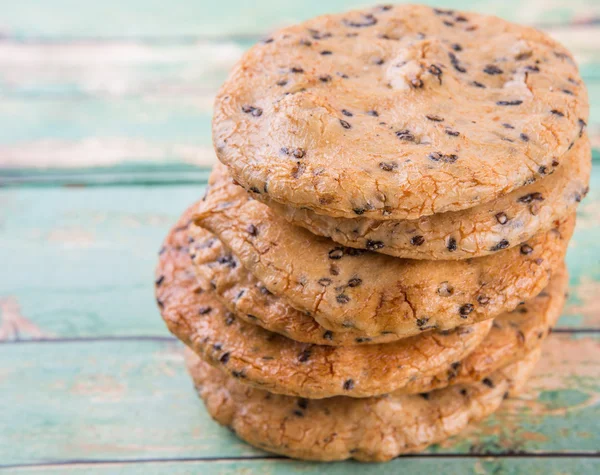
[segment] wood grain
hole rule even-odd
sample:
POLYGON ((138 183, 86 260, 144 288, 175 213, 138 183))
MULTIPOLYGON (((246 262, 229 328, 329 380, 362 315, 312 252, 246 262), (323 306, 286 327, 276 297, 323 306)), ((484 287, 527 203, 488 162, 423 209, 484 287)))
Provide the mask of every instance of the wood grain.
MULTIPOLYGON (((34 344, 21 343, 0 345, 0 391, 3 395, 3 406, 14 410, 1 411, 0 460, 2 465, 80 460, 142 460, 146 459, 260 457, 265 454, 244 444, 227 430, 212 422, 194 392, 184 369, 180 344, 173 342, 131 341, 126 344, 117 341, 83 342, 34 344)), ((600 335, 575 336, 554 334, 548 340, 542 361, 524 394, 506 402, 498 413, 455 439, 429 449, 428 454, 513 454, 521 452, 534 453, 596 453, 599 441, 596 424, 600 414, 600 362, 597 357, 600 346, 600 335)), ((271 469, 287 470, 308 465, 285 462, 271 463, 271 469)), ((388 470, 401 468, 406 459, 399 459, 386 466, 388 470)), ((220 473, 218 463, 211 468, 208 473, 220 473)))
MULTIPOLYGON (((218 2, 183 1, 174 3, 165 8, 165 3, 160 0, 108 0, 101 2, 83 2, 76 0, 22 0, 15 2, 4 0, 0 22, 0 31, 14 38, 26 40, 34 38, 51 39, 88 38, 162 38, 211 37, 261 35, 274 28, 321 14, 336 12, 362 7, 371 3, 363 0, 311 0, 283 2, 272 0, 249 1, 245 0, 225 0, 218 2)), ((497 15, 517 22, 540 25, 553 25, 585 21, 600 16, 600 5, 593 0, 530 0, 526 2, 519 0, 425 0, 420 2, 442 8, 451 8, 475 11, 497 15)), ((403 1, 387 3, 411 3, 403 1)))

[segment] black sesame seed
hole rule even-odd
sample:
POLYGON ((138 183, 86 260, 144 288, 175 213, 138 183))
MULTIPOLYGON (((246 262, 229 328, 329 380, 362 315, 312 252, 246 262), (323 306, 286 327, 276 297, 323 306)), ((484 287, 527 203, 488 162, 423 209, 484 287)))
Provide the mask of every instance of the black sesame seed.
POLYGON ((230 326, 235 321, 235 317, 231 314, 230 314, 226 316, 225 322, 226 326, 230 326))
POLYGON ((487 87, 483 84, 477 81, 473 81, 471 84, 476 87, 481 88, 485 88, 487 87))
POLYGON ((198 313, 201 315, 205 315, 211 312, 212 308, 209 306, 202 306, 201 308, 200 306, 198 313))
POLYGON ((504 71, 497 66, 492 64, 488 64, 483 70, 486 74, 492 75, 496 75, 504 73, 502 72, 504 71))
POLYGON ((155 280, 155 284, 156 286, 160 286, 163 282, 166 276, 162 275, 157 279, 155 280))
POLYGON ((520 136, 521 140, 525 141, 523 142, 528 142, 529 140, 529 136, 523 133, 521 133, 520 136))
POLYGON ((508 123, 503 123, 502 126, 507 129, 514 129, 515 127, 508 123))
POLYGON ((498 223, 503 225, 507 223, 508 222, 508 218, 506 214, 504 212, 500 212, 496 214, 495 217, 498 223))
POLYGON ((415 140, 415 136, 407 129, 403 129, 395 132, 395 134, 400 140, 414 142, 415 140))
POLYGON ((345 19, 343 21, 344 24, 349 27, 358 28, 366 27, 375 25, 377 23, 377 19, 374 15, 370 14, 363 14, 363 21, 361 22, 353 21, 345 19))
POLYGON ((304 73, 304 70, 302 68, 298 67, 292 67, 291 69, 290 67, 290 72, 300 74, 300 73, 304 73))
POLYGON ((491 388, 494 388, 494 384, 492 380, 488 378, 484 378, 482 381, 483 384, 491 388))
POLYGON ((520 253, 524 255, 527 255, 532 253, 533 252, 533 248, 530 246, 526 244, 523 244, 520 249, 520 253))
POLYGON ((219 361, 223 364, 227 364, 230 358, 230 353, 228 352, 224 353, 223 353, 219 359, 219 361))
POLYGON ((243 107, 242 105, 242 110, 244 113, 248 113, 255 117, 258 117, 262 115, 263 111, 261 108, 256 107, 248 105, 244 105, 243 107))
POLYGON ((343 384, 343 389, 346 390, 352 390, 354 387, 354 381, 351 379, 347 379, 343 384))
POLYGON ((351 278, 348 282, 348 286, 351 287, 357 287, 362 284, 362 279, 357 277, 353 277, 355 278, 351 278))
POLYGON ((381 58, 376 58, 378 59, 374 60, 374 64, 377 65, 383 65, 385 61, 381 58))
POLYGON ((445 128, 445 133, 450 136, 458 136, 461 134, 457 131, 455 131, 451 129, 447 128, 446 130, 445 128))
POLYGON ((426 325, 429 320, 429 318, 427 317, 423 317, 425 318, 417 319, 416 322, 418 327, 422 327, 426 325))
POLYGON ((157 301, 157 304, 161 309, 164 308, 164 302, 163 302, 159 299, 155 300, 157 301))
POLYGON ((556 109, 552 109, 551 112, 552 114, 560 117, 564 117, 564 113, 556 109))
POLYGON ((410 240, 411 245, 417 246, 421 246, 425 242, 425 238, 421 235, 416 235, 418 236, 413 236, 410 240))
POLYGON ((526 65, 524 69, 529 72, 540 72, 540 68, 536 65, 526 65))
POLYGON ((508 248, 510 245, 509 241, 505 239, 503 239, 489 249, 494 252, 508 248))
POLYGON ((370 110, 366 112, 368 113, 367 114, 374 117, 378 117, 379 115, 379 113, 375 110, 370 110))
POLYGON ((293 414, 298 417, 304 417, 304 413, 301 411, 296 409, 296 410, 293 411, 293 414))
POLYGON ((459 157, 455 154, 443 154, 439 152, 433 152, 428 155, 428 156, 431 160, 436 161, 441 161, 445 163, 455 163, 458 158, 459 157))
POLYGON ((333 339, 333 332, 332 332, 328 330, 323 333, 323 338, 330 341, 333 339))
POLYGON ((330 278, 322 278, 318 280, 318 284, 324 287, 331 285, 332 281, 330 278))
POLYGON ((518 202, 527 204, 532 202, 533 201, 543 201, 544 199, 542 194, 538 192, 534 192, 523 196, 521 197, 517 200, 518 202))
POLYGON ((257 228, 255 225, 251 224, 247 226, 246 231, 252 236, 256 236, 257 234, 257 228))
POLYGON ((322 55, 331 55, 333 54, 332 51, 328 50, 324 50, 319 53, 322 55))
POLYGON ((349 129, 351 128, 351 124, 346 121, 342 119, 339 119, 340 123, 344 129, 349 129))
POLYGON ((456 251, 457 247, 457 243, 455 238, 451 237, 447 240, 446 246, 449 252, 453 252, 456 251))
POLYGON ((298 407, 305 410, 308 408, 309 401, 308 400, 304 398, 300 398, 297 402, 298 407))
POLYGON ((449 57, 451 63, 455 70, 459 72, 464 73, 467 71, 460 63, 456 55, 452 52, 448 52, 449 57))
POLYGON ((369 240, 366 243, 366 248, 371 251, 375 251, 383 248, 385 244, 381 241, 369 240))
POLYGON ((463 49, 461 45, 457 43, 455 43, 451 45, 451 47, 454 51, 459 52, 463 49))
POLYGON ((342 114, 346 116, 351 117, 353 116, 353 113, 345 109, 342 109, 342 114))
POLYGON ((398 168, 398 164, 394 162, 380 162, 379 165, 380 168, 385 171, 392 171, 398 168))
POLYGON ((436 115, 426 115, 426 118, 429 120, 436 122, 443 122, 444 120, 445 119, 441 117, 436 115))
POLYGON ((571 90, 565 89, 563 89, 562 92, 568 95, 574 95, 574 94, 571 90))
POLYGON ((360 215, 364 214, 365 210, 364 208, 354 208, 353 211, 355 214, 360 215))
POLYGON ((341 293, 343 294, 338 294, 336 297, 336 301, 341 304, 345 304, 349 302, 350 301, 350 297, 348 295, 341 293))
POLYGON ((440 76, 442 75, 442 71, 437 65, 431 64, 428 69, 430 73, 436 76, 440 76))
POLYGON ((474 306, 472 304, 468 303, 463 305, 459 308, 459 313, 462 319, 463 318, 467 318, 468 315, 474 310, 474 306))
POLYGON ((298 358, 299 362, 304 362, 308 361, 311 355, 311 351, 310 348, 306 348, 308 349, 304 349, 299 355, 298 358))
POLYGON ((438 295, 445 297, 451 296, 454 292, 454 287, 446 281, 445 281, 440 284, 440 285, 437 290, 438 295))
POLYGON ((329 75, 323 75, 319 77, 319 80, 322 82, 328 82, 333 78, 329 75))
POLYGON ((344 254, 344 250, 340 247, 336 247, 328 253, 329 259, 338 260, 342 258, 344 254))
POLYGON ((357 337, 359 338, 355 338, 355 342, 359 344, 372 341, 371 340, 371 338, 365 337, 357 337))
POLYGON ((521 100, 512 100, 508 101, 497 101, 496 104, 500 106, 517 106, 522 104, 524 102, 521 100))
POLYGON ((542 175, 544 175, 548 173, 547 167, 542 165, 538 169, 538 173, 542 175))

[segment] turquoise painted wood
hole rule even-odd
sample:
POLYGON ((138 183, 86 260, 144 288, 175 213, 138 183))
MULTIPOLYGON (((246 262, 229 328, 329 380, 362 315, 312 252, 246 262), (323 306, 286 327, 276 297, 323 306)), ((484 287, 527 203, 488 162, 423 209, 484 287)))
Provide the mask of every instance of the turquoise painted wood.
POLYGON ((386 465, 368 465, 356 463, 329 464, 325 467, 315 463, 303 463, 268 460, 260 461, 230 460, 177 462, 155 462, 130 464, 118 463, 109 463, 102 465, 81 464, 65 467, 44 466, 19 469, 14 473, 25 474, 36 474, 41 472, 48 475, 69 474, 103 475, 108 474, 146 475, 150 473, 167 473, 171 475, 212 474, 319 475, 325 473, 329 475, 346 475, 350 473, 358 473, 366 475, 395 475, 399 473, 421 475, 441 474, 448 475, 462 475, 471 473, 480 475, 495 474, 512 475, 525 473, 529 475, 539 475, 592 474, 600 472, 600 461, 592 458, 588 459, 583 458, 577 459, 552 457, 512 458, 480 457, 460 459, 442 457, 433 459, 409 458, 398 460, 386 465))
MULTIPOLYGON (((43 38, 53 39, 86 38, 166 38, 241 36, 262 34, 270 29, 321 14, 352 9, 375 3, 361 0, 311 0, 282 2, 277 0, 226 0, 218 2, 200 1, 180 1, 167 4, 159 0, 130 0, 126 2, 111 0, 101 2, 70 0, 22 0, 18 2, 3 0, 0 4, 2 15, 0 22, 0 31, 16 39, 43 38)), ((567 22, 580 21, 600 16, 600 5, 594 0, 551 1, 553 2, 509 0, 502 1, 484 0, 425 0, 421 3, 447 8, 455 8, 495 14, 521 23, 548 24, 563 24, 567 22)), ((390 1, 389 3, 411 3, 390 1)))
MULTIPOLYGON (((125 460, 188 458, 264 458, 265 454, 243 443, 227 430, 212 422, 194 392, 184 369, 181 345, 175 342, 133 340, 129 341, 96 341, 0 344, 0 386, 3 402, 0 418, 0 465, 53 462, 69 460, 125 460)), ((536 453, 570 453, 593 454, 598 448, 597 422, 600 417, 600 361, 596 356, 600 350, 600 335, 555 335, 546 344, 544 357, 524 394, 506 403, 499 412, 456 438, 430 449, 427 454, 449 454, 510 455, 517 452, 536 453)))

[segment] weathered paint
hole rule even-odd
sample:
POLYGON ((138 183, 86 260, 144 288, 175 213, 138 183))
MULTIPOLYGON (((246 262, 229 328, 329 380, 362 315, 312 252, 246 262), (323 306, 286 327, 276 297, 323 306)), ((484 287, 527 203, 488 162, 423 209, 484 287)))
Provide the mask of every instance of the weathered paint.
MULTIPOLYGON (((265 455, 243 443, 227 430, 212 422, 192 389, 191 382, 185 373, 180 343, 173 341, 96 341, 0 344, 0 386, 4 410, 0 412, 0 465, 81 460, 120 460, 194 457, 260 457, 265 455)), ((537 453, 594 453, 598 448, 597 422, 600 417, 600 360, 596 357, 600 350, 600 335, 590 335, 574 340, 571 335, 555 334, 548 339, 542 360, 523 394, 506 402, 497 414, 469 429, 466 433, 428 451, 433 454, 512 454, 516 452, 537 453)))

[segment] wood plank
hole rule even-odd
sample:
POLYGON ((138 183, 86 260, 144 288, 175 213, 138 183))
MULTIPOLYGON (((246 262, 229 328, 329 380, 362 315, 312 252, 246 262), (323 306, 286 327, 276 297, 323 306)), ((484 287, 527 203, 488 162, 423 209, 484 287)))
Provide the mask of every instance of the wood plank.
MULTIPOLYGON (((145 335, 152 336, 167 335, 155 307, 152 281, 157 251, 167 230, 185 208, 202 196, 205 187, 199 185, 144 187, 22 188, 0 189, 0 260, 3 270, 0 274, 0 302, 10 302, 10 310, 0 308, 0 331, 5 339, 41 337, 57 338, 145 335)), ((600 328, 600 310, 596 297, 600 289, 600 244, 597 238, 600 232, 599 206, 600 200, 600 168, 594 168, 590 193, 580 208, 578 226, 568 254, 568 262, 571 273, 571 297, 560 323, 561 328, 600 328)))
MULTIPOLYGON (((102 40, 74 40, 66 42, 24 42, 3 40, 0 44, 0 94, 6 97, 33 99, 41 97, 78 98, 82 96, 119 97, 138 95, 211 97, 245 50, 255 43, 255 39, 225 39, 217 41, 204 40, 184 42, 172 42, 166 41, 146 42, 133 39, 120 41, 102 40)), ((571 50, 579 64, 583 79, 589 84, 600 81, 600 24, 546 28, 549 33, 571 50)))
MULTIPOLYGON (((277 0, 263 0, 256 2, 245 0, 226 0, 219 2, 180 1, 165 9, 162 0, 108 0, 101 2, 83 2, 76 0, 21 0, 9 3, 1 10, 0 31, 3 36, 25 40, 33 38, 54 39, 77 38, 151 38, 222 37, 228 35, 258 36, 274 28, 321 14, 357 8, 365 5, 365 0, 305 0, 301 2, 281 2, 277 0)), ((525 2, 518 0, 491 1, 471 0, 427 0, 420 2, 444 8, 452 8, 476 11, 497 15, 516 22, 541 25, 583 22, 600 15, 600 5, 594 0, 532 0, 525 2)))
MULTIPOLYGON (((253 449, 238 440, 228 431, 213 423, 196 397, 184 370, 180 345, 173 342, 140 341, 84 342, 66 343, 28 343, 0 345, 0 390, 5 410, 0 412, 0 460, 2 465, 53 462, 68 460, 126 460, 183 458, 262 457, 263 453, 253 449)), ((600 413, 600 362, 597 357, 600 347, 600 335, 552 335, 547 342, 543 358, 525 393, 513 400, 509 400, 498 413, 483 423, 469 429, 463 436, 430 449, 430 454, 513 454, 517 452, 536 453, 596 453, 600 442, 597 424, 600 413)), ((273 462, 271 470, 287 466, 288 462, 273 462)), ((399 468, 405 461, 401 458, 389 466, 399 468)))
POLYGON ((354 473, 365 475, 394 475, 400 473, 429 475, 433 473, 448 475, 463 475, 467 473, 484 474, 563 475, 567 474, 580 475, 596 475, 600 470, 600 460, 596 458, 560 457, 524 457, 505 458, 491 457, 439 458, 411 457, 393 460, 387 464, 364 464, 348 462, 323 465, 324 464, 276 460, 227 460, 205 461, 174 461, 139 463, 74 464, 57 466, 24 467, 19 469, 13 469, 14 473, 25 474, 43 473, 48 475, 61 474, 104 474, 151 475, 155 474, 186 475, 193 473, 208 475, 225 474, 314 475, 346 475, 354 473))

